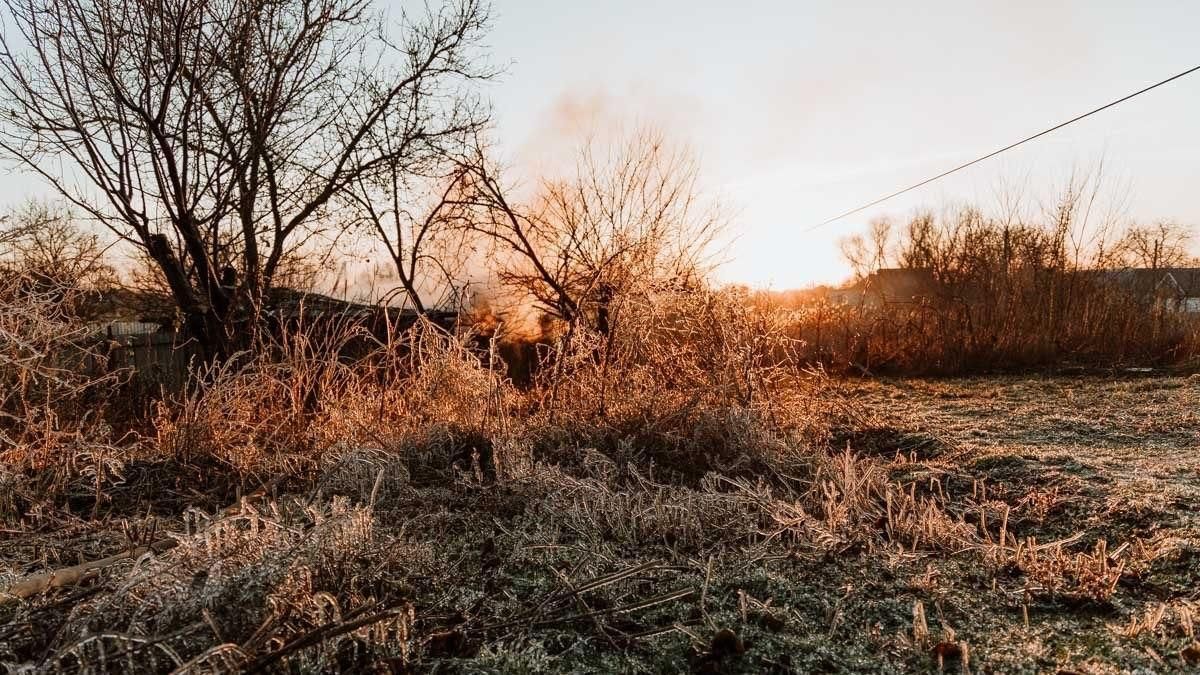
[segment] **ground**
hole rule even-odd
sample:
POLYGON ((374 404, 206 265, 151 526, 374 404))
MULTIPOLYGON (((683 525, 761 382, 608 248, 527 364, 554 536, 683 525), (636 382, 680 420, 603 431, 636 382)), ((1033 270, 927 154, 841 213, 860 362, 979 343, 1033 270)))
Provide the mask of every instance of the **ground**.
POLYGON ((997 581, 997 589, 980 588, 971 556, 932 560, 929 586, 906 597, 939 604, 961 637, 969 636, 974 663, 981 669, 1007 672, 1173 670, 1190 666, 1178 653, 1191 643, 1191 616, 1200 603, 1200 428, 1200 377, 1074 378, 1028 377, 870 382, 851 387, 855 399, 863 403, 885 453, 904 446, 916 461, 909 470, 893 463, 893 470, 915 477, 936 477, 944 487, 969 483, 988 487, 988 498, 1014 507, 1008 525, 1016 538, 1035 537, 1042 542, 1079 536, 1072 549, 1086 550, 1102 539, 1110 552, 1122 544, 1156 547, 1142 564, 1121 574, 1114 593, 1105 602, 1078 602, 1046 597, 1025 606, 1023 588, 1031 583, 1027 575, 997 581))
MULTIPOLYGON (((495 484, 481 471, 467 471, 452 483, 430 479, 420 459, 350 448, 304 491, 244 503, 224 515, 162 516, 177 545, 101 571, 95 581, 0 609, 0 663, 78 671, 98 657, 163 672, 184 665, 194 672, 251 669, 477 672, 981 672, 1173 672, 1198 667, 1193 622, 1200 609, 1200 377, 1019 377, 937 380, 848 381, 827 386, 835 420, 824 448, 806 448, 771 476, 737 466, 691 479, 637 460, 637 449, 576 448, 570 461, 543 457, 522 479, 495 484)), ((39 534, 33 526, 0 542, 1 581, 114 552, 121 540, 114 531, 39 534)))

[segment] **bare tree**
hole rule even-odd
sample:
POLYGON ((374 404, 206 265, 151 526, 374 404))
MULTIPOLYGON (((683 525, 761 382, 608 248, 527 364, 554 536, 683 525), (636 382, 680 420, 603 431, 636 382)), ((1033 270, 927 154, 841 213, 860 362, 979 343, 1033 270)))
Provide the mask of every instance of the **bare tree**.
POLYGON ((0 43, 0 92, 4 106, 0 148, 43 177, 67 199, 110 227, 119 238, 146 251, 161 271, 190 329, 218 354, 228 348, 239 313, 254 313, 289 253, 334 221, 336 200, 354 182, 386 166, 405 167, 423 157, 444 138, 475 128, 486 112, 470 93, 469 82, 486 77, 479 42, 488 24, 488 8, 479 0, 452 0, 417 20, 402 19, 398 38, 392 40, 366 0, 2 0, 11 20, 0 43), (386 145, 378 142, 380 124, 387 118, 405 120, 386 145))
MULTIPOLYGON (((456 154, 457 162, 446 155, 428 157, 423 171, 389 162, 380 172, 359 179, 349 194, 362 219, 368 226, 376 242, 386 252, 405 304, 422 313, 435 306, 456 303, 464 276, 470 228, 461 227, 465 208, 461 200, 465 170, 463 166, 463 146, 452 147, 448 139, 446 150, 456 154)), ((382 138, 380 143, 389 143, 388 138, 382 138)))
POLYGON ((877 218, 870 222, 868 235, 854 234, 842 239, 839 243, 842 254, 857 279, 861 279, 886 266, 889 262, 892 243, 892 224, 888 218, 877 218))
POLYGON ((63 205, 39 200, 30 200, 10 212, 1 228, 5 234, 0 236, 3 241, 2 253, 8 267, 19 273, 45 279, 54 285, 92 290, 112 285, 115 281, 115 271, 108 258, 110 246, 100 235, 88 229, 77 220, 69 208, 63 205))
POLYGON ((572 325, 584 324, 607 336, 611 333, 620 301, 672 285, 696 284, 701 281, 724 219, 717 205, 699 194, 699 165, 687 150, 671 146, 658 131, 643 129, 607 145, 591 138, 580 149, 573 175, 561 180, 543 180, 531 201, 518 205, 511 203, 495 169, 481 159, 467 169, 464 191, 481 209, 469 226, 508 255, 500 272, 501 280, 529 295, 542 309, 572 325))
POLYGON ((1185 266, 1191 258, 1189 249, 1193 236, 1193 230, 1180 224, 1168 221, 1160 221, 1152 225, 1130 227, 1115 245, 1115 256, 1124 266, 1156 269, 1185 266))
POLYGON ((29 200, 4 217, 0 223, 0 272, 21 279, 29 292, 47 294, 59 298, 63 309, 79 317, 92 318, 103 309, 98 301, 117 286, 117 274, 110 260, 111 243, 79 221, 67 206, 46 201, 29 200))

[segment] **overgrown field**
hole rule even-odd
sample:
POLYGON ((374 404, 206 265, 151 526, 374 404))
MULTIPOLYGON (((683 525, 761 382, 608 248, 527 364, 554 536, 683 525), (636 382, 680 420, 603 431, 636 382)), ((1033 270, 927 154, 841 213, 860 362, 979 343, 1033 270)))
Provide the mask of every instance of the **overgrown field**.
MULTIPOLYGON (((387 406, 388 424, 348 420, 345 410, 324 410, 345 436, 305 459, 263 454, 287 422, 227 408, 239 386, 269 393, 268 381, 231 381, 225 399, 211 393, 166 425, 142 454, 78 450, 54 487, 39 473, 8 465, 0 498, 0 586, 24 597, 0 599, 0 659, 10 670, 206 672, 268 671, 485 672, 948 672, 1167 672, 1200 663, 1194 634, 1200 573, 1200 379, 1193 377, 991 379, 833 383, 814 373, 775 383, 772 405, 645 399, 654 382, 614 398, 604 416, 576 423, 541 413, 527 420, 505 417, 522 405, 447 350, 387 406), (47 577, 29 576, 111 556, 116 560, 47 577), (218 447, 242 449, 214 461, 218 447)), ((583 396, 568 379, 558 397, 583 396)))

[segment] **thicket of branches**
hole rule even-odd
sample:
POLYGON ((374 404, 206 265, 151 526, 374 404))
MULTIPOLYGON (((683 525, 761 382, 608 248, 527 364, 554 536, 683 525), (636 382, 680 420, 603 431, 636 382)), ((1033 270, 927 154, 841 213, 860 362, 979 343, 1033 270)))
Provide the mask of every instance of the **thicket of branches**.
POLYGON ((607 336, 614 330, 621 304, 659 292, 701 286, 707 279, 714 241, 724 223, 720 206, 698 190, 699 166, 690 151, 669 141, 659 130, 644 128, 606 140, 588 139, 579 147, 573 172, 564 177, 544 179, 526 202, 515 204, 501 174, 481 148, 463 170, 466 227, 492 246, 502 261, 498 277, 541 311, 574 327, 585 326, 607 336))
POLYGON ((866 237, 860 235, 844 242, 843 250, 860 280, 883 266, 927 271, 934 283, 914 302, 807 308, 797 322, 798 331, 810 342, 807 354, 839 368, 948 373, 1063 366, 1170 365, 1184 363, 1200 355, 1200 322, 1160 296, 1158 287, 1133 284, 1119 274, 1125 269, 1162 269, 1196 264, 1188 253, 1190 230, 1177 224, 1125 225, 1096 206, 1098 181, 1091 177, 1072 182, 1051 207, 1034 216, 990 215, 970 206, 938 215, 922 212, 898 229, 887 220, 873 222, 866 237))

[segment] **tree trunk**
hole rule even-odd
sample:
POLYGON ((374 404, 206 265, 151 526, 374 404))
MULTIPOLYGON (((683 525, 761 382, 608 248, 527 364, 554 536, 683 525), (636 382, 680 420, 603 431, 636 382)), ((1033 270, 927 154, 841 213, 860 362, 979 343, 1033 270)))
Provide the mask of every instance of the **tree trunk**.
POLYGON ((164 234, 152 234, 147 241, 147 250, 162 271, 174 298, 183 316, 182 330, 186 336, 199 342, 206 361, 212 363, 223 359, 230 353, 231 317, 232 304, 227 299, 219 295, 216 303, 207 298, 199 298, 188 279, 178 258, 170 246, 164 234))

